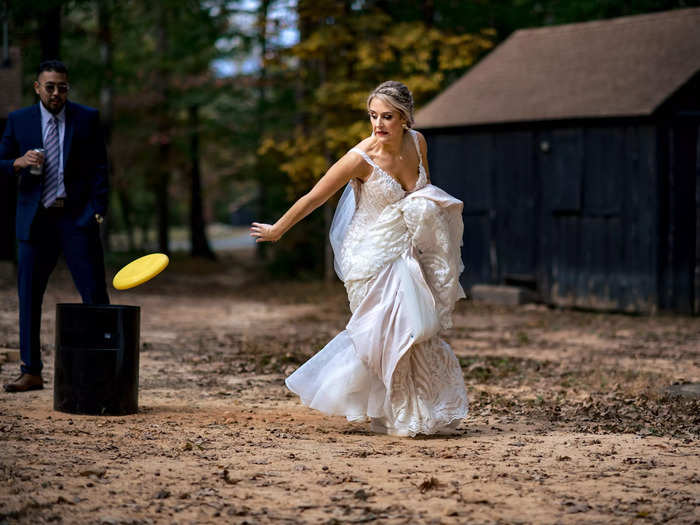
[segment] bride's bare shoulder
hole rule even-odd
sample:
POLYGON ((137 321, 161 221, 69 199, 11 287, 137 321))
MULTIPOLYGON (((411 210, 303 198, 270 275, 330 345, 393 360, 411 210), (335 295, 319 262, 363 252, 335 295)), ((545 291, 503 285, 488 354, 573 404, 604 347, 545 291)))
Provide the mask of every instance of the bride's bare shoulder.
POLYGON ((373 150, 376 143, 376 137, 371 136, 364 139, 357 144, 356 144, 355 148, 359 149, 365 152, 365 153, 369 153, 373 150))
MULTIPOLYGON (((355 178, 359 179, 364 182, 370 175, 372 171, 372 168, 362 156, 350 150, 342 159, 345 166, 356 173, 355 178)), ((358 149, 365 153, 370 153, 375 141, 373 137, 368 137, 355 145, 352 149, 358 149)))

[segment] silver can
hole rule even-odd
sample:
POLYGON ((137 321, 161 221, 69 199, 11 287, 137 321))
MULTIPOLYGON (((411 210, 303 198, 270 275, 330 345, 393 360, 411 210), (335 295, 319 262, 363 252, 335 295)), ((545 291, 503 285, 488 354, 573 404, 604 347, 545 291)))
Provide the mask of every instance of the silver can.
MULTIPOLYGON (((39 175, 43 174, 44 164, 43 164, 39 166, 32 165, 29 170, 32 175, 39 175)), ((35 148, 33 151, 40 153, 45 156, 46 150, 43 148, 35 148)), ((45 163, 45 158, 44 161, 45 163)))

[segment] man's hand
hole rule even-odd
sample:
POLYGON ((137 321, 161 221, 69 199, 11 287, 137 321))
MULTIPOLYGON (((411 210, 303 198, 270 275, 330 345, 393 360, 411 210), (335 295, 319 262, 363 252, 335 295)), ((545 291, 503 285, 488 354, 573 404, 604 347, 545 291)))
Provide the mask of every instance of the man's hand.
POLYGON ((41 153, 34 150, 28 150, 23 156, 18 158, 14 161, 13 165, 15 172, 27 167, 35 166, 39 167, 43 165, 44 161, 44 154, 41 153))

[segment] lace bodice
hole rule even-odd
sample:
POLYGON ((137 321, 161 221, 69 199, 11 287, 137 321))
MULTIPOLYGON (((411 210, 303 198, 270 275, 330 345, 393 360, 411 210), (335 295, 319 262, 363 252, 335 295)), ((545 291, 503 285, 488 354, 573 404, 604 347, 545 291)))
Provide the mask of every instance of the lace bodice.
POLYGON ((392 204, 407 195, 424 187, 427 183, 427 175, 422 160, 417 133, 413 129, 408 130, 413 140, 419 160, 418 177, 414 187, 410 190, 405 190, 397 179, 393 177, 372 160, 367 153, 358 148, 351 148, 351 152, 358 153, 373 169, 369 178, 362 184, 355 179, 354 188, 358 196, 357 213, 368 213, 376 218, 386 205, 392 204))
MULTIPOLYGON (((423 164, 417 134, 414 130, 409 130, 417 151, 419 160, 419 175, 414 187, 410 190, 405 190, 398 181, 373 161, 366 152, 358 148, 353 148, 349 151, 360 154, 366 162, 372 166, 373 171, 365 182, 361 183, 355 178, 352 182, 356 197, 356 210, 346 236, 343 251, 347 253, 352 252, 354 247, 363 237, 368 228, 374 223, 386 207, 397 202, 409 194, 427 186, 427 174, 423 164)), ((351 264, 351 258, 347 258, 348 264, 351 264)))

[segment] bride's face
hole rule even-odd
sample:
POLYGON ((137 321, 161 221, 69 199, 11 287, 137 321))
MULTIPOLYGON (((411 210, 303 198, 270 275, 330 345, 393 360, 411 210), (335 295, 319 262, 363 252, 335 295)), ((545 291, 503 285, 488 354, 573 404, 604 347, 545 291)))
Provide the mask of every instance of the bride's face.
POLYGON ((370 103, 368 112, 370 120, 375 137, 381 141, 391 140, 392 137, 403 136, 403 127, 402 129, 403 120, 400 112, 384 101, 376 97, 370 103))

